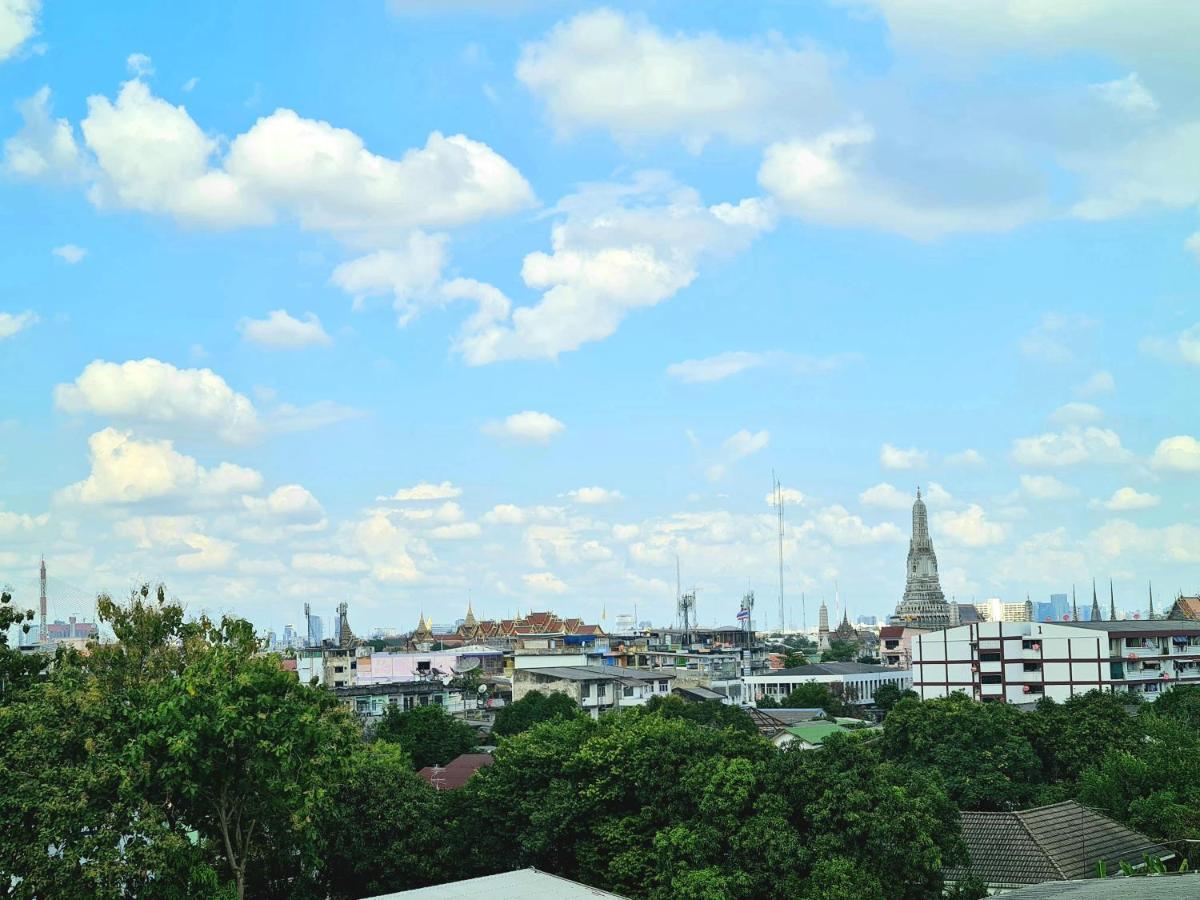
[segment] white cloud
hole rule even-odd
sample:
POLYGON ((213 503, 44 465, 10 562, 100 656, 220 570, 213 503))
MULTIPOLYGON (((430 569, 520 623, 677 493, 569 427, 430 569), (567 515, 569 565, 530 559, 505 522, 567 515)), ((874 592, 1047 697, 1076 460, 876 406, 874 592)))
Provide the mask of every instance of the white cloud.
POLYGON ((880 461, 884 468, 895 470, 906 470, 925 466, 928 462, 928 454, 915 448, 903 449, 896 447, 886 442, 882 447, 880 453, 880 461))
POLYGON ((906 509, 913 505, 914 498, 898 489, 890 483, 884 482, 870 487, 859 494, 859 501, 865 505, 893 509, 906 509))
POLYGON ((642 20, 606 8, 580 14, 554 28, 544 39, 525 45, 516 70, 517 78, 545 103, 550 119, 561 134, 596 128, 608 130, 622 140, 678 135, 694 150, 717 134, 737 142, 755 141, 799 129, 812 129, 814 121, 827 121, 837 110, 828 59, 813 46, 794 47, 776 35, 766 42, 732 41, 711 33, 695 35, 664 34, 642 20))
POLYGON ((243 503, 247 511, 262 516, 280 520, 293 521, 314 521, 322 518, 324 511, 321 505, 311 493, 299 484, 288 484, 277 488, 264 498, 247 496, 243 498, 243 503))
POLYGON ((564 594, 567 590, 567 584, 551 572, 539 572, 522 575, 522 579, 527 589, 540 594, 564 594))
POLYGON ((0 312, 0 340, 6 339, 35 324, 39 321, 37 315, 31 311, 15 314, 0 312))
POLYGON ((1052 423, 1059 425, 1081 425, 1093 423, 1103 418, 1103 411, 1098 407, 1092 404, 1079 402, 1070 402, 1061 406, 1052 413, 1049 418, 1052 423))
POLYGON ((1150 338, 1143 339, 1138 346, 1143 352, 1168 362, 1180 362, 1200 366, 1200 322, 1182 331, 1174 339, 1150 338))
POLYGON ((1122 446, 1120 438, 1114 431, 1093 426, 1082 428, 1078 426, 1069 426, 1059 433, 1048 432, 1037 436, 1016 439, 1013 443, 1013 458, 1019 464, 1033 466, 1066 466, 1087 463, 1116 463, 1130 459, 1130 453, 1122 446))
POLYGON ((768 430, 761 430, 753 433, 743 429, 726 439, 722 445, 722 449, 727 459, 731 462, 737 461, 760 451, 768 445, 770 436, 768 430))
POLYGON ((197 76, 193 76, 183 83, 180 89, 186 92, 192 92, 199 83, 199 78, 197 76))
POLYGON ((1046 475, 1035 475, 1021 474, 1020 479, 1022 489, 1030 496, 1038 500, 1062 500, 1071 498, 1077 495, 1077 490, 1052 476, 1046 475))
POLYGON ((1114 519, 1092 532, 1089 537, 1096 550, 1109 559, 1120 559, 1135 553, 1148 555, 1151 559, 1192 564, 1200 562, 1200 527, 1187 523, 1178 523, 1159 528, 1143 528, 1128 520, 1114 519))
POLYGON ((546 444, 564 431, 566 426, 560 421, 545 413, 534 411, 524 411, 509 416, 503 420, 488 422, 482 428, 483 433, 489 436, 524 443, 546 444))
POLYGON ((1148 90, 1136 72, 1132 72, 1122 78, 1098 84, 1092 86, 1093 91, 1104 101, 1126 112, 1147 116, 1152 115, 1158 111, 1159 105, 1152 93, 1148 90))
POLYGON ((73 244, 65 244, 52 249, 52 253, 69 264, 73 265, 79 263, 86 257, 87 253, 86 249, 73 244))
MULTIPOLYGON (((785 507, 791 507, 802 506, 807 502, 807 497, 800 491, 794 488, 784 487, 780 491, 785 507)), ((775 493, 773 491, 764 495, 764 502, 769 506, 774 508, 776 501, 775 493)))
POLYGON ((89 437, 91 472, 85 480, 63 489, 59 497, 65 501, 90 504, 133 503, 187 494, 194 499, 257 491, 262 483, 261 475, 254 470, 224 462, 211 469, 202 468, 194 458, 178 453, 170 440, 136 440, 130 432, 107 428, 89 437))
POLYGON ((481 526, 474 522, 462 522, 435 527, 428 533, 432 538, 444 540, 460 540, 474 538, 480 536, 482 532, 481 526))
POLYGON ((1158 468, 1183 472, 1200 472, 1200 440, 1188 435, 1178 435, 1160 441, 1152 458, 1152 464, 1158 468))
POLYGON ((86 413, 132 422, 179 426, 198 433, 214 434, 229 442, 245 442, 258 438, 263 430, 256 411, 248 397, 236 392, 219 376, 209 369, 180 369, 152 357, 118 364, 98 360, 90 363, 72 384, 60 384, 53 390, 57 408, 70 413, 86 413))
POLYGON ((327 553, 304 552, 293 554, 291 561, 291 567, 297 571, 320 575, 347 575, 369 571, 372 567, 366 562, 356 558, 343 555, 327 553))
POLYGON ((1142 493, 1131 487, 1126 486, 1118 489, 1114 492, 1110 499, 1098 504, 1111 511, 1124 511, 1144 509, 1158 506, 1162 500, 1159 496, 1148 493, 1142 493))
POLYGON ((945 511, 935 514, 933 521, 938 533, 944 533, 951 542, 970 547, 982 547, 994 545, 1002 542, 1006 535, 1006 527, 1002 524, 988 521, 982 508, 977 504, 972 504, 963 511, 945 511))
POLYGON ((126 64, 128 71, 137 78, 153 75, 155 70, 151 59, 148 55, 141 53, 132 53, 127 57, 126 64))
POLYGON ((575 503, 589 505, 607 504, 623 499, 619 491, 596 486, 588 486, 569 491, 566 496, 575 503))
POLYGON ((1095 373, 1080 387, 1079 392, 1085 396, 1094 396, 1102 394, 1110 393, 1115 390, 1115 381, 1112 375, 1106 371, 1100 371, 1095 373))
POLYGON ((558 203, 557 211, 565 216, 552 229, 550 253, 535 251, 524 258, 521 275, 526 287, 543 292, 538 303, 513 309, 510 300, 493 288, 473 282, 452 282, 453 295, 480 300, 479 312, 464 325, 456 346, 470 366, 512 359, 555 359, 562 353, 611 336, 630 312, 662 303, 693 282, 702 261, 736 254, 773 223, 768 208, 757 199, 705 207, 694 190, 676 185, 657 173, 640 173, 630 185, 592 185, 558 203))
POLYGON ((332 283, 354 297, 356 308, 361 308, 368 297, 390 295, 401 327, 411 321, 425 306, 438 305, 456 297, 448 297, 440 291, 442 272, 447 260, 446 246, 447 238, 443 235, 429 235, 414 229, 394 247, 376 251, 339 265, 330 277, 332 283))
POLYGON ((288 433, 312 430, 343 422, 365 417, 368 413, 359 409, 330 401, 318 401, 301 407, 286 403, 278 404, 266 417, 265 425, 268 430, 274 433, 288 433))
POLYGON ((280 214, 293 216, 303 228, 325 230, 353 243, 379 245, 420 227, 449 227, 524 208, 533 202, 532 190, 518 171, 486 145, 460 135, 431 134, 425 144, 396 160, 372 154, 355 133, 280 108, 229 142, 223 157, 224 140, 207 135, 183 106, 175 106, 153 95, 146 83, 136 77, 123 84, 114 102, 103 96, 92 96, 80 130, 96 164, 83 163, 68 122, 51 120, 46 89, 25 104, 26 128, 6 146, 9 170, 28 177, 55 175, 78 179, 83 171, 91 183, 89 197, 95 205, 169 215, 183 222, 218 227, 270 224, 280 214))
POLYGON ((512 504, 501 504, 495 506, 483 516, 483 520, 488 523, 517 525, 526 522, 526 512, 519 506, 512 504))
POLYGON ((903 538, 901 531, 892 523, 882 523, 872 526, 866 525, 860 517, 852 514, 840 505, 834 505, 818 511, 813 521, 817 531, 824 535, 834 544, 840 546, 850 546, 898 541, 903 538))
POLYGON ((448 481, 444 481, 439 484, 427 482, 421 482, 411 487, 398 489, 394 494, 389 497, 378 499, 383 499, 402 501, 425 501, 453 499, 462 496, 462 490, 448 481))
POLYGON ((957 466, 979 466, 985 464, 985 459, 976 449, 969 448, 957 453, 948 455, 944 460, 948 465, 957 466))
POLYGON ((376 511, 351 527, 353 539, 359 549, 371 559, 371 577, 382 583, 411 583, 421 580, 422 574, 413 558, 413 549, 419 549, 419 544, 407 530, 398 527, 391 521, 386 513, 376 511))
POLYGON ((1053 363, 1065 363, 1075 359, 1075 347, 1083 335, 1095 327, 1096 321, 1083 316, 1054 313, 1046 313, 1032 330, 1021 339, 1020 346, 1022 354, 1053 363))
POLYGON ((810 139, 801 138, 775 143, 767 147, 758 175, 759 184, 790 214, 824 225, 874 228, 928 241, 955 232, 1003 232, 1032 220, 1042 212, 1043 202, 1019 184, 1020 190, 1001 190, 1011 178, 1001 179, 984 163, 965 158, 922 156, 914 147, 880 141, 872 126, 863 123, 829 131, 810 139), (938 172, 938 179, 906 177, 906 170, 915 173, 938 172), (978 190, 980 184, 998 185, 991 194, 978 190), (974 183, 975 190, 962 189, 974 183))
POLYGON ((808 357, 773 351, 764 352, 731 351, 700 359, 687 360, 669 365, 667 369, 668 375, 686 383, 700 383, 722 380, 748 370, 767 367, 775 368, 800 375, 822 374, 834 371, 855 358, 852 354, 845 354, 822 357, 808 357))
POLYGON ((326 346, 333 342, 323 328, 318 317, 311 312, 306 313, 303 320, 297 319, 288 314, 285 309, 271 310, 266 319, 260 320, 245 318, 239 323, 239 330, 245 340, 263 347, 274 349, 299 349, 312 346, 326 346))
POLYGON ((40 0, 0 0, 0 63, 11 58, 29 38, 35 34, 37 29, 37 20, 41 5, 40 0))
POLYGON ((196 533, 183 536, 182 543, 194 551, 176 557, 176 565, 183 571, 222 571, 226 570, 234 554, 236 546, 233 542, 202 534, 196 533))
POLYGON ((0 510, 0 536, 12 536, 19 532, 31 532, 46 525, 49 520, 49 514, 33 516, 0 510))

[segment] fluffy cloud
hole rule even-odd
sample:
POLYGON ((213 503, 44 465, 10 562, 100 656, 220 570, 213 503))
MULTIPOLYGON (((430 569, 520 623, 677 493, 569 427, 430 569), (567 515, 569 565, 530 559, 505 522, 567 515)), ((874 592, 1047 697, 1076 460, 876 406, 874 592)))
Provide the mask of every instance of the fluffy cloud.
POLYGON ((319 575, 347 575, 369 571, 371 566, 363 560, 338 554, 305 552, 293 554, 291 561, 291 567, 297 571, 319 575))
POLYGON ((6 172, 21 178, 71 184, 77 182, 85 176, 87 167, 77 144, 72 126, 66 119, 52 117, 51 94, 49 87, 43 87, 31 97, 17 104, 23 123, 21 130, 5 141, 3 167, 6 172))
POLYGON ((623 498, 619 491, 607 489, 599 486, 588 486, 569 491, 566 496, 575 503, 589 505, 595 505, 611 503, 623 498))
POLYGON ((913 503, 913 497, 901 491, 890 483, 884 482, 870 487, 859 494, 859 501, 865 505, 893 509, 908 509, 913 503))
POLYGON ((865 524, 861 517, 852 514, 840 505, 833 505, 819 511, 814 518, 814 525, 817 531, 827 537, 836 546, 850 546, 898 541, 903 538, 901 530, 891 523, 881 523, 873 526, 865 524))
POLYGON ((736 461, 758 452, 767 446, 770 436, 768 431, 762 430, 753 433, 743 429, 730 436, 722 445, 722 450, 729 461, 736 461))
POLYGON ((1180 362, 1200 366, 1200 323, 1196 323, 1171 339, 1153 338, 1144 339, 1139 346, 1143 352, 1168 362, 1180 362))
POLYGON ((1079 392, 1085 396, 1094 396, 1102 394, 1110 393, 1115 390, 1115 381, 1112 375, 1106 371, 1100 371, 1095 373, 1079 388, 1079 392))
POLYGON ((567 584, 551 572, 539 572, 522 575, 522 581, 528 589, 536 593, 559 595, 567 592, 567 584))
POLYGON ((692 36, 664 34, 642 20, 612 10, 604 9, 583 13, 557 26, 542 40, 525 45, 515 74, 546 106, 548 114, 561 134, 592 128, 606 129, 622 140, 678 134, 695 150, 714 134, 742 143, 810 127, 814 121, 828 120, 836 109, 828 59, 820 51, 808 46, 793 47, 777 36, 766 42, 732 41, 710 33, 692 36))
POLYGON ((1184 248, 1190 252, 1200 261, 1200 230, 1189 236, 1184 242, 1184 248))
POLYGON ((27 40, 35 34, 37 27, 37 18, 40 11, 40 0, 0 0, 0 62, 7 60, 15 54, 27 40))
POLYGON ((800 375, 822 374, 834 371, 857 357, 851 354, 845 354, 822 357, 810 357, 772 351, 764 352, 731 351, 705 358, 682 361, 668 366, 667 375, 687 383, 700 383, 722 380, 748 370, 769 367, 800 375))
POLYGON ((1022 490, 1031 497, 1038 500, 1065 500, 1077 495, 1076 489, 1049 475, 1035 475, 1021 474, 1020 479, 1022 490))
MULTIPOLYGON (((807 498, 802 492, 796 489, 788 487, 783 487, 780 492, 784 505, 788 507, 803 506, 806 502, 807 498)), ((774 491, 764 495, 764 502, 769 506, 774 508, 777 499, 774 491)))
POLYGON ((1023 355, 1054 363, 1064 363, 1073 360, 1076 354, 1075 348, 1083 336, 1094 329, 1097 324, 1095 320, 1083 316, 1046 313, 1035 327, 1021 339, 1020 348, 1023 355))
POLYGON ((49 514, 34 516, 10 512, 0 509, 0 536, 10 537, 20 533, 28 533, 46 525, 49 520, 49 514))
POLYGON ((896 447, 886 442, 882 447, 880 453, 880 461, 884 468, 895 470, 906 470, 925 466, 928 462, 928 454, 915 448, 903 449, 896 447))
POLYGON ((524 411, 509 416, 503 420, 486 423, 482 429, 483 433, 490 436, 522 443, 546 444, 564 431, 566 426, 560 421, 545 413, 534 411, 524 411))
POLYGON ((1077 402, 1070 402, 1061 406, 1052 413, 1049 418, 1051 422, 1057 425, 1081 425, 1093 423, 1103 418, 1103 411, 1093 404, 1077 402))
POLYGON ((38 319, 37 315, 31 311, 26 311, 22 313, 14 314, 0 312, 0 340, 11 337, 21 331, 37 323, 38 319))
POLYGON ((447 240, 444 235, 429 235, 415 229, 391 248, 375 251, 337 266, 331 277, 331 282, 355 298, 356 307, 361 307, 368 298, 383 295, 392 297, 399 325, 407 325, 425 306, 441 304, 456 298, 453 292, 442 291, 441 280, 447 257, 446 246, 447 240))
POLYGON ((257 515, 274 519, 295 522, 320 520, 324 513, 322 506, 310 492, 302 486, 297 484, 279 486, 265 498, 243 497, 243 503, 247 511, 257 515))
POLYGON ((958 453, 948 455, 944 460, 948 465, 959 466, 979 466, 985 464, 985 459, 976 449, 969 448, 958 453))
POLYGON ((872 126, 860 124, 826 132, 814 138, 782 141, 768 146, 758 173, 759 184, 790 214, 823 225, 876 228, 921 240, 932 240, 949 233, 969 231, 1007 231, 1041 214, 1044 204, 1018 177, 998 178, 993 166, 966 156, 917 155, 913 145, 894 144, 881 140, 872 126), (916 173, 937 171, 937 180, 906 177, 906 172, 916 173), (990 193, 980 191, 978 185, 996 185, 990 193))
POLYGON ((411 487, 398 489, 394 494, 387 498, 379 498, 401 501, 425 501, 453 499, 462 496, 462 490, 448 481, 444 481, 439 484, 427 482, 421 482, 411 487))
POLYGON ((1188 435, 1178 435, 1160 441, 1152 458, 1152 464, 1158 468, 1183 472, 1200 472, 1200 440, 1188 435))
POLYGON ((254 470, 224 462, 211 469, 202 468, 195 459, 175 451, 170 440, 136 440, 130 432, 107 428, 89 437, 91 472, 86 479, 64 489, 59 495, 64 501, 91 504, 127 504, 187 494, 198 500, 258 490, 262 482, 260 474, 254 470))
POLYGON ((1144 509, 1157 506, 1161 501, 1159 496, 1148 493, 1142 493, 1131 487, 1126 486, 1118 489, 1114 492, 1110 499, 1098 505, 1111 511, 1124 511, 1144 509))
POLYGON ((479 312, 465 324, 456 345, 468 364, 479 365, 510 359, 555 359, 562 353, 612 335, 629 313, 667 300, 695 280, 701 261, 736 253, 774 223, 768 208, 759 199, 746 199, 735 205, 704 206, 695 190, 678 186, 659 175, 643 173, 630 185, 595 185, 561 201, 556 209, 564 217, 552 228, 551 253, 537 251, 524 257, 521 275, 527 287, 543 292, 538 303, 513 309, 510 301, 492 287, 470 282, 454 285, 454 295, 479 300, 479 312))
POLYGON ((65 244, 52 249, 52 253, 67 263, 72 265, 77 264, 83 260, 87 254, 86 249, 73 244, 65 244))
POLYGON ((428 532, 429 536, 435 539, 446 540, 463 540, 477 537, 482 534, 482 527, 476 522, 460 522, 457 523, 439 526, 434 528, 428 532))
POLYGON ((219 376, 209 369, 180 369, 152 357, 120 364, 97 360, 89 364, 72 384, 60 384, 53 390, 57 408, 70 413, 87 413, 124 421, 179 426, 194 432, 214 434, 229 442, 245 442, 259 437, 263 430, 256 411, 249 398, 236 392, 219 376))
POLYGON ((1143 554, 1152 559, 1191 564, 1200 563, 1200 527, 1187 523, 1178 523, 1159 528, 1143 528, 1127 520, 1115 519, 1104 524, 1089 535, 1089 539, 1099 553, 1110 559, 1119 559, 1134 554, 1143 554))
POLYGON ((945 511, 935 515, 933 521, 937 531, 945 534, 950 541, 968 547, 983 547, 1001 543, 1006 535, 1005 525, 988 521, 982 508, 977 504, 972 504, 963 511, 945 511))
POLYGON ((239 324, 239 329, 244 339, 253 344, 272 349, 299 349, 312 346, 325 346, 333 342, 322 326, 318 317, 310 312, 306 313, 303 320, 297 319, 288 314, 286 310, 278 309, 269 312, 266 319, 260 320, 245 318, 239 324))
POLYGON ((1065 466, 1089 463, 1116 463, 1130 459, 1130 453, 1122 446, 1120 438, 1114 431, 1093 426, 1086 427, 1070 426, 1061 432, 1049 432, 1041 435, 1016 439, 1013 444, 1013 458, 1019 464, 1033 466, 1065 466))

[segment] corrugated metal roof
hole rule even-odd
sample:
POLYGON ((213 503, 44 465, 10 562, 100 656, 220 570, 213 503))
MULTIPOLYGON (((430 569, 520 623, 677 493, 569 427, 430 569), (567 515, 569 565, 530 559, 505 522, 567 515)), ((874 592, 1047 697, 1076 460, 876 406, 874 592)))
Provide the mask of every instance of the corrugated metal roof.
MULTIPOLYGON (((1163 858, 1173 855, 1146 837, 1075 801, 1066 802, 1015 812, 963 812, 961 818, 963 839, 968 848, 970 863, 966 869, 991 885, 1024 885, 1056 880, 1087 878, 1095 876, 1098 860, 1105 859, 1110 871, 1116 870, 1121 860, 1140 865, 1146 853, 1163 858)), ((946 877, 952 880, 964 873, 963 867, 946 870, 946 877)))
POLYGON ((367 900, 395 900, 400 897, 415 900, 595 900, 599 898, 614 898, 624 900, 621 896, 529 868, 511 872, 374 897, 367 900))
POLYGON ((650 681, 662 679, 674 679, 674 674, 616 666, 582 666, 578 667, 535 667, 517 670, 518 672, 545 675, 562 680, 579 681, 619 679, 642 681, 650 681))
POLYGON ((826 662, 772 671, 763 674, 774 676, 793 676, 840 675, 888 673, 900 675, 905 671, 889 667, 852 662, 826 662))
POLYGON ((1113 877, 1105 879, 1054 881, 1022 888, 1003 894, 1013 900, 1131 900, 1192 900, 1200 895, 1200 874, 1190 874, 1131 878, 1123 877, 1113 877))

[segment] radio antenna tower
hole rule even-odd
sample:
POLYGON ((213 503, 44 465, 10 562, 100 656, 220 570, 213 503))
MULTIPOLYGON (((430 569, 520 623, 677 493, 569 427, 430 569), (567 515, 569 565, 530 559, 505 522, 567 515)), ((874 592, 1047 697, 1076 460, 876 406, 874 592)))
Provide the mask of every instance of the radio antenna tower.
POLYGON ((41 558, 40 571, 40 613, 39 644, 46 644, 48 641, 47 626, 47 573, 44 556, 41 558))
POLYGON ((784 522, 784 503, 781 483, 772 470, 774 497, 778 520, 778 558, 779 580, 779 630, 781 634, 785 632, 786 628, 785 618, 784 583, 783 575, 784 571, 783 562, 784 522))
POLYGON ((690 593, 685 594, 681 592, 679 566, 679 559, 677 555, 677 588, 678 596, 677 613, 682 632, 682 642, 684 646, 690 645, 690 631, 692 619, 695 608, 696 597, 694 588, 690 593))

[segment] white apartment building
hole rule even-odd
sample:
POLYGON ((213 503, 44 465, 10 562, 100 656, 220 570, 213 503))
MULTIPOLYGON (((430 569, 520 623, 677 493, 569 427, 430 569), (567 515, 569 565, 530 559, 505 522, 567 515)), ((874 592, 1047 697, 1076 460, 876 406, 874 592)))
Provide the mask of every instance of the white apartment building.
POLYGON ((669 696, 673 674, 615 666, 597 666, 593 665, 561 666, 516 667, 513 674, 513 701, 517 701, 532 691, 564 693, 573 698, 580 707, 594 718, 607 711, 632 706, 643 706, 652 696, 669 696))
POLYGON ((1200 683, 1200 622, 1179 620, 1122 620, 1110 621, 1050 623, 1028 622, 982 622, 919 635, 912 640, 912 688, 924 699, 943 697, 959 691, 980 700, 1031 704, 1046 695, 1060 702, 1095 689, 1136 693, 1149 700, 1178 683, 1200 683))

